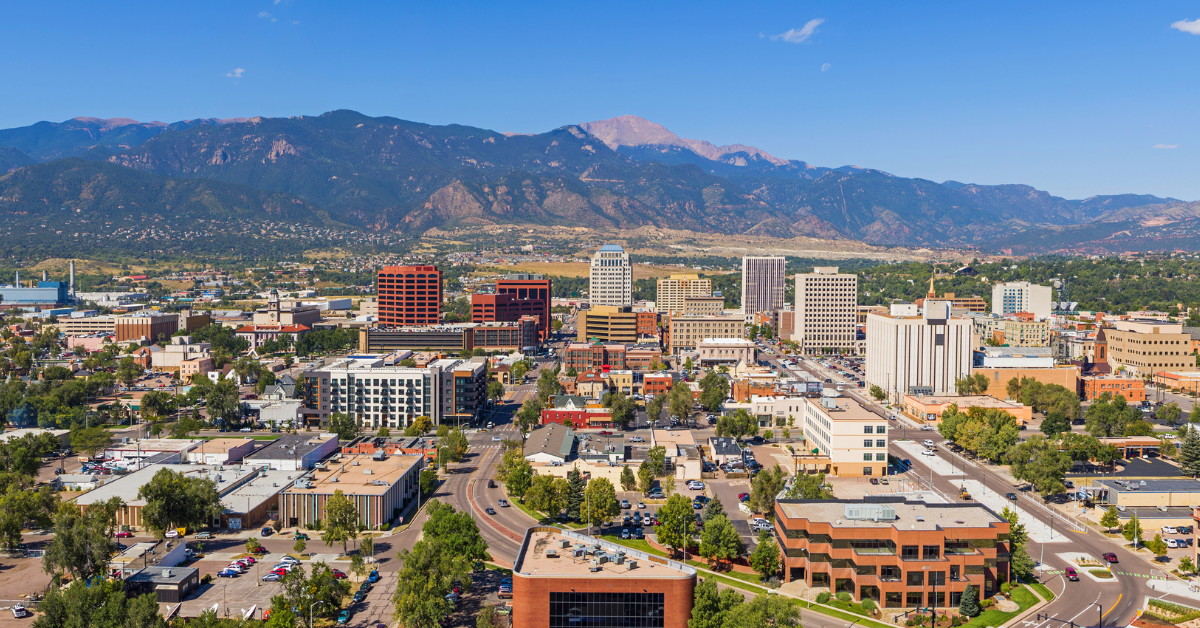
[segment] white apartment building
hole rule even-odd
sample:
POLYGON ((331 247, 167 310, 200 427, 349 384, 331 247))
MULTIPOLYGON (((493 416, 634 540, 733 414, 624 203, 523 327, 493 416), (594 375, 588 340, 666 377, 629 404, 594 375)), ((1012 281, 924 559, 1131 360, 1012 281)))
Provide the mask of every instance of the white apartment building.
POLYGON ((747 320, 751 320, 757 312, 770 312, 783 308, 785 302, 786 258, 778 256, 744 256, 742 260, 742 271, 741 300, 742 308, 747 320))
POLYGON ((685 298, 690 297, 711 297, 712 291, 711 279, 702 279, 696 274, 673 274, 666 278, 657 279, 657 294, 655 302, 656 310, 660 313, 678 315, 685 313, 685 298))
POLYGON ((193 343, 190 336, 176 336, 171 338, 171 342, 164 347, 163 351, 154 354, 152 361, 152 368, 159 371, 174 372, 180 372, 183 362, 194 359, 209 357, 211 348, 210 343, 198 342, 193 343))
POLYGON ((589 279, 589 301, 591 305, 631 306, 633 301, 632 296, 632 269, 628 255, 620 245, 607 244, 602 246, 592 258, 589 279))
POLYGON ((803 399, 803 430, 809 451, 793 457, 797 467, 808 464, 809 470, 821 470, 838 477, 877 476, 887 475, 889 432, 886 420, 848 398, 823 398, 817 399, 803 399))
POLYGON ((304 376, 308 388, 307 405, 309 411, 316 411, 324 421, 333 412, 349 414, 361 420, 364 427, 373 430, 383 427, 404 429, 418 416, 428 416, 434 425, 470 420, 483 409, 486 397, 486 377, 485 358, 437 360, 422 368, 388 365, 383 355, 365 355, 350 357, 320 369, 306 372, 304 376))
POLYGON ((1052 289, 1047 286, 1042 286, 1025 282, 1009 282, 997 284, 993 287, 992 300, 992 314, 1003 315, 1019 312, 1028 312, 1033 314, 1035 318, 1042 319, 1050 317, 1052 312, 1052 289))
POLYGON ((926 301, 919 316, 909 304, 894 306, 888 314, 868 313, 866 327, 866 380, 868 384, 881 386, 891 403, 899 403, 905 394, 946 395, 956 394, 955 381, 970 374, 972 365, 972 322, 967 318, 950 318, 950 303, 946 301, 926 301))
POLYGON ((838 273, 838 267, 815 267, 813 273, 797 274, 793 340, 801 345, 801 350, 806 353, 849 353, 858 351, 856 336, 857 304, 857 275, 838 273))

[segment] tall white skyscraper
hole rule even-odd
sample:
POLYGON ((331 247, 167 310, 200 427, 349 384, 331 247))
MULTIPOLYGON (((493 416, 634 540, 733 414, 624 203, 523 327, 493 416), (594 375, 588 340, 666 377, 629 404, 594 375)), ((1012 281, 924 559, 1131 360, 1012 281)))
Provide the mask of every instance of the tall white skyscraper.
POLYGON ((749 321, 758 312, 769 312, 782 308, 785 302, 785 290, 786 258, 777 256, 743 256, 742 264, 741 302, 744 314, 749 321))
POLYGON ((1003 315, 1019 312, 1028 312, 1040 319, 1049 317, 1052 312, 1052 289, 1047 286, 1042 286, 1025 282, 1009 282, 998 284, 993 287, 992 304, 992 314, 1003 315))
POLYGON ((628 255, 620 245, 606 244, 594 255, 591 262, 589 282, 589 300, 592 305, 632 306, 632 270, 628 255))
POLYGON ((813 274, 796 274, 796 286, 795 329, 792 340, 800 344, 803 352, 810 353, 853 353, 858 349, 856 328, 857 316, 857 275, 838 273, 838 267, 815 267, 813 274))
POLYGON ((972 373, 972 325, 970 319, 950 317, 951 305, 948 301, 926 300, 920 310, 913 304, 893 304, 887 314, 873 312, 867 313, 866 332, 866 380, 868 384, 881 386, 891 403, 900 403, 906 394, 956 395, 956 381, 972 373))

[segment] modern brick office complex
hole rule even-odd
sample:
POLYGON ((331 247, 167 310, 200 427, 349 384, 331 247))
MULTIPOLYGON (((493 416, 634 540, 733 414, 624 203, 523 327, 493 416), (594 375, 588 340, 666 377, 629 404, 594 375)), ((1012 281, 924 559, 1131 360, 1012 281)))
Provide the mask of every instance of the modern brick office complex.
POLYGON ((615 626, 685 628, 691 615, 696 577, 696 570, 684 564, 554 527, 536 526, 527 530, 513 568, 513 628, 554 628, 574 626, 615 626))
POLYGON ((384 266, 377 274, 378 321, 381 326, 398 326, 433 325, 439 322, 442 297, 442 286, 441 271, 431 265, 418 266, 384 266))
POLYGON ((974 503, 927 504, 923 502, 907 502, 901 497, 869 497, 863 500, 820 500, 780 499, 775 504, 775 535, 784 555, 785 580, 803 580, 813 587, 828 587, 833 593, 848 592, 857 600, 871 598, 884 608, 957 607, 967 584, 974 585, 984 599, 998 593, 1000 582, 1009 580, 1009 543, 1010 523, 982 505, 974 503))

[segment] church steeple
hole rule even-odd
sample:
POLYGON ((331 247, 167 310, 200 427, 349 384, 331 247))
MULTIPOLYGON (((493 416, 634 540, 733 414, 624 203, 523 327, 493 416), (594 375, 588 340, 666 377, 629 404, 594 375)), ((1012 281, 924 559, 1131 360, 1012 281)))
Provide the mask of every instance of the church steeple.
POLYGON ((927 296, 928 299, 935 299, 936 295, 934 287, 934 274, 931 274, 929 290, 927 296))

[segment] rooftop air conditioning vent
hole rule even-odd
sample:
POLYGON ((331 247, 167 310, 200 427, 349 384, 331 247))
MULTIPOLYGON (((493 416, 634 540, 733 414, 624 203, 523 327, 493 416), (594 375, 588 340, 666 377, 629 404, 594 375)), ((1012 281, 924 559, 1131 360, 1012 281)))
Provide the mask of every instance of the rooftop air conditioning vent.
POLYGON ((630 559, 627 563, 628 569, 632 570, 636 569, 638 565, 637 561, 631 560, 630 559))

